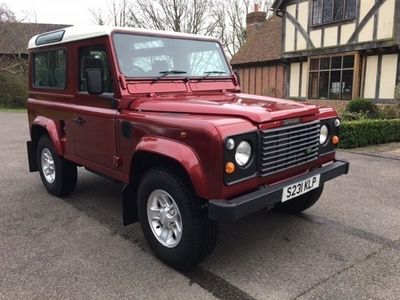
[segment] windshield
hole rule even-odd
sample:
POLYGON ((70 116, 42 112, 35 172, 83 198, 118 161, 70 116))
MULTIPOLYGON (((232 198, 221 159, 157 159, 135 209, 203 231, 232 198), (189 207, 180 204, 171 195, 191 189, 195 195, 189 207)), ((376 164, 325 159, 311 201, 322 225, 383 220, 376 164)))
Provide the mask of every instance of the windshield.
POLYGON ((153 77, 162 78, 174 76, 185 77, 224 77, 231 76, 231 71, 227 64, 220 45, 214 41, 189 40, 173 38, 168 38, 117 33, 113 37, 120 69, 123 74, 127 77, 153 77))

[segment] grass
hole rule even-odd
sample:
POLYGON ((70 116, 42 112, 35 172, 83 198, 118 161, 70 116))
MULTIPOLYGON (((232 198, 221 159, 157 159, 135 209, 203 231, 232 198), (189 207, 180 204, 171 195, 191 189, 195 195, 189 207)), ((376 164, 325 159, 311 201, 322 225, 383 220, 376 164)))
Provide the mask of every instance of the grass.
POLYGON ((26 112, 26 108, 13 108, 0 106, 0 112, 17 112, 24 113, 26 112))

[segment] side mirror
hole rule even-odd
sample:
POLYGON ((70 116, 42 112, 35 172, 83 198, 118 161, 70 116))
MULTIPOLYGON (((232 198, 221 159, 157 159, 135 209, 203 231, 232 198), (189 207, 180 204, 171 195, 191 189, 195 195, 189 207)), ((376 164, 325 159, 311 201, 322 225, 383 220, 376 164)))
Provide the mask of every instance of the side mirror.
POLYGON ((100 68, 90 68, 85 71, 85 78, 86 80, 88 93, 91 95, 99 95, 103 93, 104 91, 102 71, 100 68))

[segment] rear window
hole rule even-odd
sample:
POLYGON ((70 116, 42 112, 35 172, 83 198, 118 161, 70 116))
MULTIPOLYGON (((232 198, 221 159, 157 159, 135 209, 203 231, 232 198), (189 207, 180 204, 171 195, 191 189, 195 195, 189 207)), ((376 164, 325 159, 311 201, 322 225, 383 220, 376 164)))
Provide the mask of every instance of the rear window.
POLYGON ((46 88, 65 89, 66 85, 66 56, 65 49, 58 49, 49 51, 37 53, 33 55, 33 63, 34 67, 33 78, 33 83, 35 87, 40 88, 46 88))

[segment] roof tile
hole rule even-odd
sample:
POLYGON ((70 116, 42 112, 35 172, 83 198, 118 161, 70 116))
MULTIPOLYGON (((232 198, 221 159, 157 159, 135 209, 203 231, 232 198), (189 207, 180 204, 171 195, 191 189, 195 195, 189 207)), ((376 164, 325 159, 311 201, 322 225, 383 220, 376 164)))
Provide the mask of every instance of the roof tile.
POLYGON ((272 61, 281 59, 282 55, 282 18, 276 16, 272 16, 262 23, 251 25, 247 28, 247 33, 246 42, 232 58, 230 63, 233 65, 272 61))

